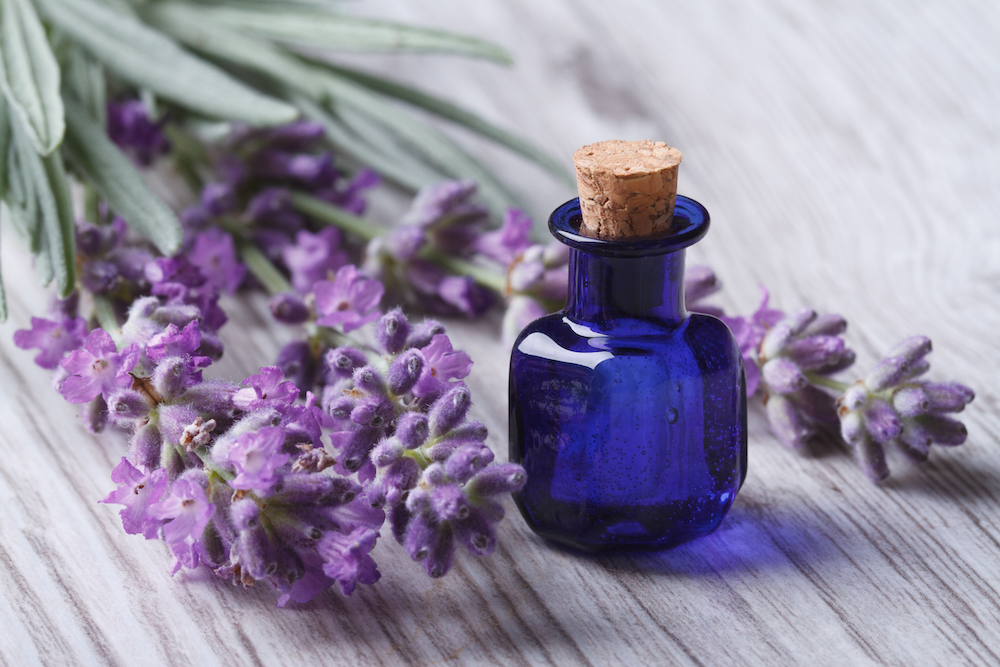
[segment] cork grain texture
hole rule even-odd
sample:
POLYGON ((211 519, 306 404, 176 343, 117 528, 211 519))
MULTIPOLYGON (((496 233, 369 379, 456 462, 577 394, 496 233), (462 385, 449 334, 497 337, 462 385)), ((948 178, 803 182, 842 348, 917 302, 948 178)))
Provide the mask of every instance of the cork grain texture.
POLYGON ((611 240, 648 237, 667 233, 670 229, 676 197, 679 166, 682 158, 681 152, 663 142, 610 140, 584 146, 575 152, 574 158, 582 215, 581 233, 588 236, 611 240))

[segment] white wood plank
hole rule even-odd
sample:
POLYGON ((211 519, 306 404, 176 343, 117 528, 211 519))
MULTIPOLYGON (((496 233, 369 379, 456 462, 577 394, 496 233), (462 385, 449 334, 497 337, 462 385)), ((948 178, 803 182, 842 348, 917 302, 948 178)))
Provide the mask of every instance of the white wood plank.
MULTIPOLYGON (((275 610, 271 591, 235 589, 204 574, 166 575, 170 559, 163 544, 123 534, 115 507, 96 504, 111 488, 109 473, 124 448, 121 436, 90 437, 12 337, 46 302, 13 235, 3 229, 2 266, 11 304, 11 320, 0 328, 0 591, 0 662, 8 664, 522 664, 995 664, 1000 662, 1000 463, 995 455, 1000 428, 1000 359, 995 342, 1000 325, 1000 116, 1000 51, 996 47, 1000 16, 991 3, 794 3, 524 0, 371 0, 350 10, 443 27, 496 40, 518 57, 513 69, 443 57, 350 59, 440 92, 527 136, 564 161, 583 143, 613 137, 664 139, 685 151, 680 191, 707 204, 714 228, 688 257, 714 266, 728 286, 720 302, 730 309, 751 310, 764 282, 780 307, 812 306, 844 313, 863 368, 905 335, 923 332, 934 339, 933 376, 967 382, 979 395, 963 416, 971 434, 966 446, 934 452, 929 463, 915 470, 895 461, 893 480, 877 488, 868 483, 844 451, 801 455, 785 451, 768 432, 762 409, 752 409, 750 474, 727 521, 714 536, 659 554, 588 556, 553 547, 531 534, 510 502, 498 553, 489 559, 460 558, 452 576, 428 581, 388 538, 376 548, 383 580, 345 599, 336 591, 295 609, 275 610)), ((495 315, 479 323, 450 322, 452 334, 477 360, 471 381, 477 416, 490 427, 490 447, 506 452, 506 365, 495 315)), ((222 371, 242 377, 269 361, 292 332, 267 325, 261 298, 233 302, 222 371)), ((525 194, 534 215, 543 215, 572 194, 528 165, 456 132, 525 194)))

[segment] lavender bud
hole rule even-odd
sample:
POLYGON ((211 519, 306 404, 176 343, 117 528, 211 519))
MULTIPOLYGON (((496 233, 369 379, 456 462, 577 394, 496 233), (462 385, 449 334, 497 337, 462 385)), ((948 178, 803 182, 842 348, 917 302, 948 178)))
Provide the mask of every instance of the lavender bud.
POLYGON ((847 389, 839 401, 840 405, 850 411, 854 411, 864 406, 868 399, 868 392, 864 383, 857 382, 847 389))
POLYGON ((354 398, 347 396, 343 396, 341 392, 336 392, 341 395, 336 399, 327 401, 327 398, 324 392, 324 410, 332 417, 336 419, 346 419, 350 418, 352 411, 356 408, 357 402, 354 398))
POLYGON ((843 340, 834 336, 817 335, 796 340, 790 343, 784 353, 801 368, 807 370, 815 369, 835 364, 839 361, 845 346, 843 340))
POLYGON ((265 530, 259 524, 257 527, 248 529, 240 532, 238 552, 240 565, 245 572, 255 579, 262 579, 275 571, 277 567, 273 557, 273 546, 265 530))
POLYGON ((452 525, 456 539, 465 546, 470 554, 478 556, 484 556, 492 554, 495 550, 497 542, 493 527, 479 508, 473 508, 469 515, 462 521, 456 521, 452 525))
POLYGON ((467 387, 460 385, 445 392, 431 407, 429 414, 429 422, 431 435, 440 436, 450 431, 463 421, 471 404, 471 393, 467 387))
POLYGON ((393 463, 385 472, 386 497, 389 502, 395 504, 401 499, 403 493, 415 487, 419 481, 421 473, 419 464, 411 458, 405 457, 393 463))
POLYGON ((327 352, 324 359, 324 376, 329 384, 336 377, 351 378, 356 370, 367 364, 367 359, 363 353, 351 347, 340 347, 327 352))
POLYGON ((921 387, 915 386, 905 386, 895 391, 892 395, 892 405, 899 414, 904 417, 912 417, 929 411, 931 404, 930 400, 926 393, 921 387))
POLYGON ((897 437, 901 430, 901 424, 898 416, 889 404, 882 400, 872 400, 864 413, 864 419, 867 430, 876 443, 883 444, 897 437))
POLYGON ((430 508, 430 493, 424 488, 418 487, 411 490, 405 502, 408 511, 415 515, 421 515, 426 510, 430 508))
POLYGON ((506 493, 510 493, 520 490, 527 480, 526 474, 523 468, 516 464, 508 463, 492 465, 477 473, 467 485, 471 494, 483 497, 488 497, 506 493))
POLYGON ((92 400, 85 404, 81 413, 81 420, 85 428, 88 432, 96 434, 102 431, 108 419, 108 411, 106 402, 102 396, 98 395, 92 400))
POLYGON ((494 457, 492 451, 487 448, 475 445, 465 445, 453 453, 444 463, 445 471, 449 478, 462 485, 487 465, 493 461, 494 457))
POLYGON ((900 436, 896 441, 899 451, 908 459, 914 463, 919 464, 925 462, 929 455, 930 442, 924 442, 919 437, 912 440, 907 437, 910 430, 904 427, 904 429, 900 436))
POLYGON ((951 418, 940 415, 921 415, 913 420, 915 426, 920 428, 925 436, 938 445, 947 446, 958 446, 965 442, 968 434, 967 429, 963 423, 951 418))
POLYGON ((290 504, 308 504, 315 503, 334 491, 334 483, 332 478, 322 474, 300 473, 286 473, 275 486, 272 493, 275 500, 290 504))
POLYGON ((316 365, 308 342, 299 340, 291 342, 285 345, 279 353, 276 364, 282 371, 284 376, 292 380, 302 393, 309 390, 313 387, 316 370, 316 365))
POLYGON ((353 379, 357 388, 370 394, 384 396, 386 392, 385 382, 381 374, 374 366, 369 365, 358 369, 354 372, 353 379))
POLYGON ((862 381, 869 391, 874 393, 882 391, 892 386, 899 384, 910 370, 910 366, 907 360, 900 356, 891 356, 880 360, 872 370, 864 377, 862 381))
POLYGON ((381 438, 382 429, 376 428, 359 427, 351 433, 351 437, 343 448, 341 459, 345 468, 352 472, 358 470, 366 461, 371 450, 381 438))
POLYGON ((112 422, 119 423, 134 420, 148 415, 152 407, 146 397, 139 392, 131 389, 119 389, 108 398, 108 415, 112 422))
POLYGON ((488 435, 488 431, 485 425, 477 421, 475 422, 469 422, 451 430, 448 434, 448 440, 457 440, 466 443, 481 443, 485 441, 488 435))
POLYGON ((760 344, 760 356, 762 360, 778 358, 793 337, 792 326, 788 321, 782 320, 773 326, 765 335, 760 344))
POLYGON ((460 520, 468 517, 470 511, 467 498, 461 489, 452 483, 439 486, 435 486, 431 493, 431 508, 440 521, 460 520))
POLYGON ((889 351, 887 357, 901 357, 907 362, 911 364, 921 359, 929 353, 932 349, 932 343, 930 339, 924 336, 912 336, 902 341, 889 351))
POLYGON ((230 513, 234 526, 240 531, 250 530, 257 527, 259 523, 259 506, 250 498, 242 498, 233 502, 230 509, 230 513))
POLYGON ((768 361, 762 367, 762 375, 770 390, 779 394, 788 394, 804 388, 808 383, 800 368, 791 360, 779 357, 768 361))
POLYGON ((391 526, 393 536, 399 544, 403 544, 412 515, 403 502, 397 504, 393 504, 387 513, 391 526))
POLYGON ((830 313, 824 313, 816 317, 806 328, 803 332, 803 336, 837 336, 845 332, 847 327, 847 322, 841 315, 830 313))
POLYGON ((475 506, 475 510, 481 513, 486 520, 492 523, 497 523, 503 520, 505 516, 505 511, 500 503, 495 500, 488 498, 477 498, 475 506))
POLYGON ((384 468, 394 463, 400 459, 403 452, 403 448, 399 442, 393 439, 389 439, 382 442, 374 448, 371 454, 371 458, 376 467, 380 468, 384 468))
POLYGON ((849 349, 844 349, 837 359, 826 365, 815 369, 815 372, 820 375, 832 375, 845 370, 854 364, 856 357, 854 352, 849 349))
POLYGON ((438 578, 444 576, 450 569, 453 561, 454 549, 453 533, 450 524, 442 524, 437 534, 436 540, 432 546, 429 555, 424 561, 425 572, 432 578, 438 578))
POLYGON ((425 362, 424 356, 419 350, 411 349, 398 357, 389 368, 387 380, 389 389, 393 394, 398 396, 410 391, 420 378, 425 362))
POLYGON ((393 416, 394 408, 392 403, 383 396, 371 396, 358 403, 350 415, 351 421, 362 426, 380 430, 385 428, 393 416))
POLYGON ((445 328, 438 322, 434 320, 425 320, 411 330, 410 336, 405 346, 421 349, 427 346, 436 335, 445 333, 445 328))
POLYGON ((317 501, 317 505, 325 507, 334 507, 344 505, 353 501, 362 492, 362 487, 346 477, 337 476, 326 478, 331 480, 331 490, 317 501))
POLYGON ((423 478, 429 485, 434 486, 445 484, 449 482, 443 466, 441 463, 433 463, 423 470, 423 478))
POLYGON ((930 447, 932 443, 930 438, 924 430, 909 422, 905 423, 902 431, 897 441, 904 453, 910 458, 919 463, 928 458, 930 447))
POLYGON ((467 444, 469 444, 460 440, 453 439, 449 437, 434 444, 424 451, 425 455, 434 462, 443 462, 452 456, 452 454, 467 444))
POLYGON ((929 399, 929 410, 937 412, 961 412, 966 405, 974 399, 975 395, 973 390, 963 385, 953 382, 946 383, 927 383, 922 386, 929 399))
POLYGON ((395 437, 408 449, 413 449, 423 444, 429 435, 429 428, 427 416, 423 414, 415 412, 406 412, 398 419, 395 433, 395 437))
POLYGON ((395 308, 382 316, 378 322, 376 330, 376 338, 380 347, 389 354, 398 354, 404 349, 407 338, 410 332, 410 327, 407 319, 400 308, 395 308))
POLYGON ((815 432, 813 427, 809 425, 791 401, 781 395, 771 395, 766 405, 767 414, 773 430, 778 439, 787 447, 794 449, 801 447, 815 432))
POLYGON ((418 514, 411 519, 405 535, 405 548, 409 556, 415 561, 423 561, 429 556, 437 540, 441 526, 424 515, 418 514))
POLYGON ((872 481, 877 483, 885 479, 889 474, 883 447, 872 439, 868 437, 864 437, 856 444, 856 455, 859 463, 866 475, 872 481))
POLYGON ((807 327, 815 321, 817 317, 817 313, 813 309, 804 308, 797 311, 786 318, 786 321, 790 324, 792 335, 797 336, 803 334, 807 327))
POLYGON ((925 359, 919 359, 910 365, 909 369, 905 373, 901 379, 901 381, 910 381, 926 373, 930 367, 930 363, 925 359))
POLYGON ((863 419, 861 417, 860 413, 852 411, 846 414, 841 420, 841 434, 845 441, 853 445, 857 445, 862 439, 866 437, 866 433, 863 419))
POLYGON ((145 470, 152 470, 159 466, 161 457, 162 439, 159 429, 154 425, 148 424, 137 429, 132 437, 127 455, 127 458, 132 465, 145 470))
POLYGON ((308 320, 310 316, 310 312, 308 307, 302 298, 297 295, 290 293, 284 293, 275 296, 269 301, 268 305, 271 313, 275 320, 285 324, 292 325, 302 324, 308 320))
POLYGON ((171 400, 182 394, 192 379, 191 374, 190 362, 186 358, 177 356, 164 359, 157 365, 152 374, 152 384, 157 393, 165 400, 171 400))

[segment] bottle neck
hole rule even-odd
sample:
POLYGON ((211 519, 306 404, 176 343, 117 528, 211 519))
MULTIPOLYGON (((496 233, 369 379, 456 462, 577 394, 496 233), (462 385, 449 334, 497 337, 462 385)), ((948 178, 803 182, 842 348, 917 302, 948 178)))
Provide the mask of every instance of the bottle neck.
POLYGON ((638 257, 615 257, 593 254, 574 248, 570 250, 569 271, 569 291, 565 314, 571 319, 595 326, 599 331, 628 330, 628 320, 658 321, 670 327, 680 324, 688 317, 684 302, 684 250, 638 257))

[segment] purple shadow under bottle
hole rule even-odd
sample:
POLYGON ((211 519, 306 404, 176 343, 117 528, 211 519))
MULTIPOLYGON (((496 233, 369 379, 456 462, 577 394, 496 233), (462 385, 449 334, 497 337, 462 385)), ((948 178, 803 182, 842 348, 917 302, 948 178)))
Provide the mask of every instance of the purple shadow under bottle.
POLYGON ((679 151, 651 142, 604 142, 583 148, 575 155, 582 198, 557 207, 549 221, 550 232, 570 248, 569 295, 565 310, 528 324, 513 346, 510 370, 510 460, 524 466, 529 481, 514 499, 531 529, 544 537, 589 551, 669 548, 711 532, 720 525, 747 473, 746 397, 741 354, 728 328, 717 318, 685 311, 683 295, 684 249, 702 238, 709 228, 709 212, 697 202, 675 195, 679 151), (588 150, 606 163, 581 167, 580 153, 588 150), (585 220, 588 206, 607 216, 597 223, 585 220), (615 180, 591 176, 598 170, 614 171, 615 180), (594 192, 595 181, 618 192, 594 192), (608 224, 628 227, 624 235, 608 224), (615 210, 616 198, 627 203, 615 210))

